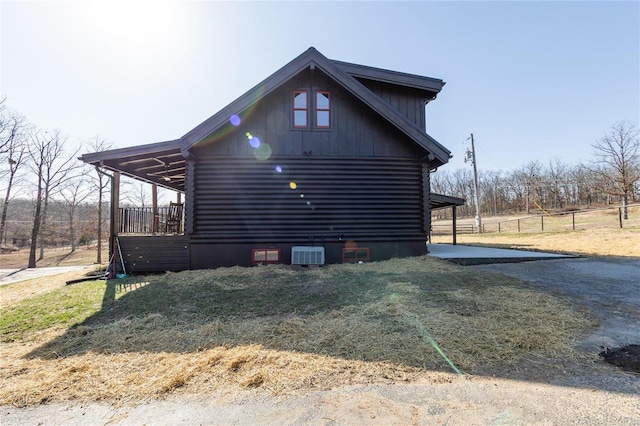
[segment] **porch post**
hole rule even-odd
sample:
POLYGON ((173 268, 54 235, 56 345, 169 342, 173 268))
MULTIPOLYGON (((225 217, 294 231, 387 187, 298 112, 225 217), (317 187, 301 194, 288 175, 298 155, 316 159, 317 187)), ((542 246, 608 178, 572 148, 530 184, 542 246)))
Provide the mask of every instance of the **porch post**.
POLYGON ((159 222, 158 206, 157 191, 157 184, 153 183, 155 184, 152 184, 152 212, 153 216, 152 225, 152 233, 155 234, 158 232, 159 222))
POLYGON ((120 178, 120 172, 114 172, 111 182, 111 201, 110 224, 109 253, 109 259, 113 254, 113 249, 115 241, 115 237, 117 236, 119 228, 119 200, 120 178))
POLYGON ((181 200, 182 197, 180 196, 183 195, 179 192, 177 192, 177 203, 180 204, 181 204, 182 201, 181 200))
POLYGON ((452 227, 453 227, 452 231, 453 241, 453 245, 457 245, 457 225, 456 220, 457 222, 456 213, 456 205, 452 206, 452 215, 453 223, 452 227))

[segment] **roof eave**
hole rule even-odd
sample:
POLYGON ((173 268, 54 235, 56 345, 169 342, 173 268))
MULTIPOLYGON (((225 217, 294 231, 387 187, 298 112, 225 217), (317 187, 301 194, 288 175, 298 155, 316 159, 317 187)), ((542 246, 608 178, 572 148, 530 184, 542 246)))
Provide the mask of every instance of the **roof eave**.
POLYGON ((107 160, 117 159, 122 157, 152 154, 164 151, 180 150, 183 142, 179 139, 168 141, 115 149, 106 151, 92 153, 82 154, 80 160, 86 163, 95 165, 107 160))
POLYGON ((429 77, 389 70, 335 60, 331 60, 332 63, 348 74, 354 77, 367 79, 397 85, 434 92, 436 94, 440 92, 446 83, 443 80, 429 77))

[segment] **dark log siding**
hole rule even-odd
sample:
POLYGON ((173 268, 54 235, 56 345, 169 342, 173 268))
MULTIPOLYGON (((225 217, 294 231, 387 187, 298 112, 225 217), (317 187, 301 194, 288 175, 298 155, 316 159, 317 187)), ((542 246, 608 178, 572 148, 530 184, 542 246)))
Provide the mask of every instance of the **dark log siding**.
POLYGON ((423 215, 423 231, 426 235, 430 235, 431 229, 431 219, 430 196, 430 173, 431 166, 427 164, 422 164, 422 185, 423 209, 422 207, 423 215))
POLYGON ((339 159, 327 157, 299 158, 283 158, 271 161, 231 158, 208 157, 199 159, 196 169, 195 216, 193 238, 227 243, 238 242, 311 242, 367 239, 379 241, 414 241, 425 238, 423 227, 423 180, 421 166, 415 160, 399 159, 339 159))
POLYGON ((192 158, 186 161, 186 179, 185 210, 185 234, 189 235, 193 233, 194 213, 194 208, 195 200, 194 196, 195 192, 195 162, 192 158))
POLYGON ((395 256, 422 255, 426 253, 423 213, 423 173, 421 165, 415 160, 392 158, 386 159, 358 158, 340 159, 329 157, 297 158, 292 157, 266 161, 232 158, 200 157, 196 166, 195 221, 190 243, 191 249, 191 268, 200 268, 250 264, 251 248, 277 248, 281 250, 283 263, 290 263, 291 245, 321 245, 325 247, 327 264, 342 262, 342 247, 352 244, 371 248, 371 260, 382 260, 395 256))

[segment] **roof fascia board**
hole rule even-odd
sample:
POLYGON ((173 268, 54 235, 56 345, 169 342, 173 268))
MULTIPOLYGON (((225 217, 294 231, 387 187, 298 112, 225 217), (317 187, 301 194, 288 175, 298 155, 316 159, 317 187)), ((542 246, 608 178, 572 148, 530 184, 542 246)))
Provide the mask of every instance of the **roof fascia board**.
POLYGON ((89 153, 81 155, 80 159, 86 163, 93 164, 106 160, 121 159, 121 158, 141 155, 145 155, 174 150, 180 150, 182 143, 180 139, 168 141, 122 148, 93 153, 89 153))
POLYGON ((331 60, 332 63, 345 72, 354 77, 362 78, 398 85, 425 90, 432 92, 439 93, 446 83, 439 79, 394 71, 334 60, 331 60))
POLYGON ((454 205, 463 205, 466 203, 466 199, 457 197, 449 196, 441 194, 435 193, 430 193, 430 199, 437 202, 444 203, 448 203, 454 205))

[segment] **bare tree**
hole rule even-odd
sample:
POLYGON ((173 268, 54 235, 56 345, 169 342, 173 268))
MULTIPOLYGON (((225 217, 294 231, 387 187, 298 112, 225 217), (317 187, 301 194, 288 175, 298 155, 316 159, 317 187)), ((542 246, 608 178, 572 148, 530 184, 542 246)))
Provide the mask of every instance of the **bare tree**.
POLYGON ((25 120, 23 116, 16 112, 9 110, 6 105, 6 97, 3 97, 0 101, 0 154, 6 154, 14 140, 22 131, 25 125, 25 120))
POLYGON ((624 219, 628 219, 627 206, 629 199, 633 194, 635 184, 640 178, 640 133, 636 125, 626 121, 622 121, 613 125, 605 135, 592 145, 596 158, 594 170, 604 177, 610 183, 608 193, 622 198, 624 219))
POLYGON ((89 181, 83 176, 79 176, 74 178, 67 180, 61 188, 60 187, 59 193, 62 197, 63 201, 63 209, 67 215, 68 223, 69 240, 71 244, 71 252, 75 252, 76 246, 76 215, 78 207, 91 195, 92 189, 89 181))
POLYGON ((136 207, 145 208, 150 204, 151 195, 150 191, 151 187, 148 183, 138 181, 124 180, 122 182, 122 193, 125 203, 136 207))
POLYGON ((6 184, 5 195, 3 201, 2 213, 0 219, 0 243, 6 242, 6 237, 5 233, 6 229, 7 214, 10 202, 12 198, 12 190, 16 184, 19 184, 18 172, 24 163, 26 146, 24 139, 24 131, 26 127, 24 119, 20 119, 13 122, 9 135, 4 135, 2 141, 5 156, 0 156, 0 161, 8 165, 6 170, 0 170, 0 175, 6 179, 6 184))
POLYGON ((545 172, 548 185, 547 191, 548 190, 553 208, 562 208, 565 204, 566 197, 567 195, 565 191, 566 187, 565 183, 568 172, 568 166, 560 159, 557 157, 549 161, 549 165, 545 172))
POLYGON ((78 169, 79 165, 75 160, 78 150, 77 148, 69 157, 64 154, 64 144, 67 138, 58 131, 51 134, 35 130, 29 134, 28 154, 31 168, 37 180, 37 187, 35 205, 34 220, 31 235, 31 243, 28 268, 36 268, 36 251, 38 238, 41 238, 39 261, 44 257, 44 242, 41 237, 42 230, 46 228, 46 222, 48 203, 52 193, 72 175, 73 171, 78 169))
MULTIPOLYGON (((95 169, 96 175, 92 180, 94 189, 98 191, 98 218, 97 241, 97 254, 96 263, 102 263, 102 237, 103 215, 103 197, 108 188, 109 188, 110 182, 107 175, 97 167, 95 169)), ((112 143, 97 135, 89 144, 89 148, 94 152, 99 152, 112 149, 112 143)))

